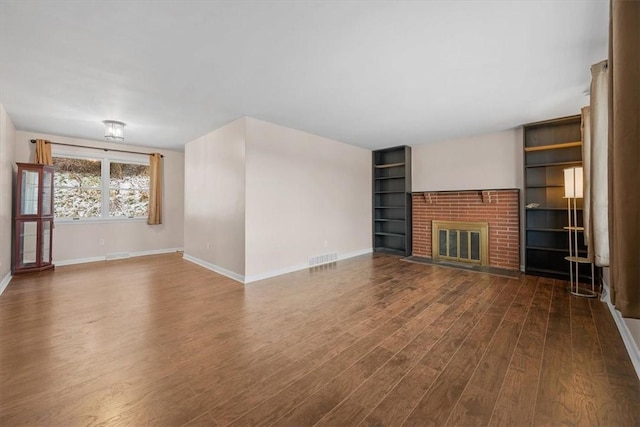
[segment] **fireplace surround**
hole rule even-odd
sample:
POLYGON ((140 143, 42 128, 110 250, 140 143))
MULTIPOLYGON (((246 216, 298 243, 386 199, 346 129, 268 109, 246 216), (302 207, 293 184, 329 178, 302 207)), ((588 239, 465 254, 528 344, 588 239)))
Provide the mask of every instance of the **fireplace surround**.
MULTIPOLYGON (((480 190, 417 192, 412 194, 413 256, 437 259, 440 254, 433 255, 434 239, 440 241, 441 235, 434 235, 432 227, 442 221, 452 222, 456 225, 461 222, 486 223, 487 243, 485 266, 518 271, 520 266, 519 189, 507 189, 505 190, 480 190)), ((458 241, 460 234, 453 233, 453 237, 447 233, 448 239, 455 238, 456 248, 460 248, 458 241)), ((460 228, 450 227, 444 230, 455 230, 460 228)), ((463 239, 463 243, 469 243, 463 239)))

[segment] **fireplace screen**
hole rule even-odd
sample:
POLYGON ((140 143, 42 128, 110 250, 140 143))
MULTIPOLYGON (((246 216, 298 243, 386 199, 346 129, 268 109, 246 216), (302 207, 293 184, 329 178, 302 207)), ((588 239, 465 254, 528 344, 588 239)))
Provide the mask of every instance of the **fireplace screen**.
POLYGON ((433 221, 432 225, 433 247, 433 257, 437 259, 449 260, 483 265, 487 265, 488 229, 488 223, 462 222, 433 221))

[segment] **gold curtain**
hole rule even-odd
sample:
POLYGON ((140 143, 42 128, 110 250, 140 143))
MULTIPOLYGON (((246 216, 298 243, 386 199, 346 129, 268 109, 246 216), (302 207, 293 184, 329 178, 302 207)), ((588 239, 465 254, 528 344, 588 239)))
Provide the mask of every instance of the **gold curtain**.
POLYGON ((36 145, 35 152, 34 163, 38 164, 51 165, 53 164, 51 146, 50 142, 40 139, 36 139, 36 145))
POLYGON ((163 188, 162 181, 163 183, 162 171, 162 156, 158 153, 150 154, 150 188, 149 207, 148 224, 153 225, 162 224, 162 196, 163 188))
POLYGON ((609 202, 611 301, 624 317, 640 318, 640 153, 640 54, 640 1, 610 0, 609 72, 610 95, 609 100, 609 202))

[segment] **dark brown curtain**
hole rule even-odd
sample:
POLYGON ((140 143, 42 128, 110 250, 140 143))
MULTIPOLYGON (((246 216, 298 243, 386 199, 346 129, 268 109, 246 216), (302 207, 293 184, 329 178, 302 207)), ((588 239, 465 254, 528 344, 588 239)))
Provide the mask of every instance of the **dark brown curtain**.
POLYGON ((148 224, 153 225, 162 224, 162 198, 163 186, 162 184, 163 180, 162 173, 162 157, 159 153, 150 154, 150 188, 148 224))
POLYGON ((41 139, 37 139, 36 142, 34 161, 34 163, 38 164, 51 165, 53 164, 52 155, 51 144, 47 141, 41 139))
POLYGON ((624 317, 640 318, 640 1, 611 0, 610 7, 609 70, 610 93, 609 102, 609 200, 611 301, 624 317))

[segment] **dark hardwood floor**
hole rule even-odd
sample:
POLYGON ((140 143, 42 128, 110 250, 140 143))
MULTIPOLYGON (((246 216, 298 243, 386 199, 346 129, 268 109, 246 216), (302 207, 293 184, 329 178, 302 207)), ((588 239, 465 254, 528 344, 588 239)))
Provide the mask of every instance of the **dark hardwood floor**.
POLYGON ((571 297, 563 282, 529 276, 513 279, 408 262, 382 254, 364 256, 243 286, 182 259, 178 253, 57 268, 51 272, 15 277, 0 299, 0 425, 118 425, 349 426, 406 425, 417 426, 640 425, 640 384, 609 312, 602 302, 571 297))

